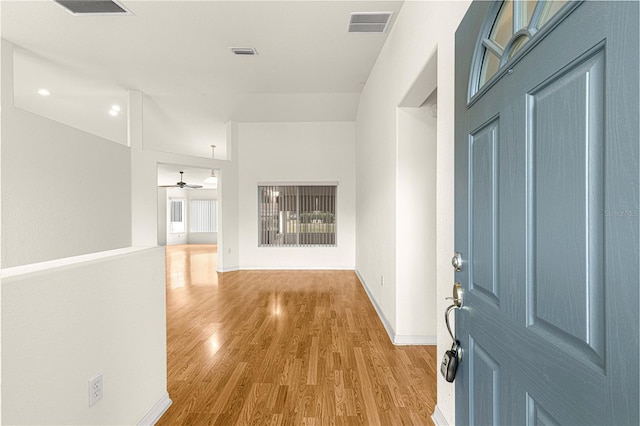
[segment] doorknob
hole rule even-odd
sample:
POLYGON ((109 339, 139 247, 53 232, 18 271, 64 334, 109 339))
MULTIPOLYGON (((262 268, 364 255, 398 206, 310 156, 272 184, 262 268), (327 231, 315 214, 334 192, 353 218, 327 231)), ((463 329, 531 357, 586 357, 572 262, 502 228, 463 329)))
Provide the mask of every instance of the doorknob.
POLYGON ((460 272, 462 269, 463 260, 462 259, 461 253, 457 252, 456 252, 452 258, 451 262, 453 267, 456 272, 460 272))

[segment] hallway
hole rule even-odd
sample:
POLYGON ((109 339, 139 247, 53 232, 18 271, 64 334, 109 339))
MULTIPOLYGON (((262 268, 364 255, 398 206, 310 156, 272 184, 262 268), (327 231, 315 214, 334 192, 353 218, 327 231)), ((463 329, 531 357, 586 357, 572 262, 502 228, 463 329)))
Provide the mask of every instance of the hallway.
POLYGON ((432 424, 430 417, 436 403, 436 346, 393 346, 356 275, 351 271, 244 271, 216 274, 216 246, 206 245, 166 247, 167 301, 168 390, 173 403, 158 425, 236 424, 277 425, 325 424, 348 425, 432 424))

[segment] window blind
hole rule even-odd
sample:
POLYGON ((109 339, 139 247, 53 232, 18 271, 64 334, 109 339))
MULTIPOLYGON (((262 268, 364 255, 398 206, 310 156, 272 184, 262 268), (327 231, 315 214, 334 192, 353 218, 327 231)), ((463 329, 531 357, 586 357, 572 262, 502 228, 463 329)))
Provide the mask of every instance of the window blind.
POLYGON ((185 232, 184 211, 184 200, 170 200, 170 233, 180 233, 185 232))
POLYGON ((212 199, 192 199, 190 202, 190 232, 217 232, 217 201, 212 199))
POLYGON ((259 246, 336 246, 336 197, 337 187, 333 185, 258 185, 259 209, 259 246))
POLYGON ((180 201, 171 201, 171 222, 181 222, 183 221, 182 216, 182 200, 178 200, 180 201))

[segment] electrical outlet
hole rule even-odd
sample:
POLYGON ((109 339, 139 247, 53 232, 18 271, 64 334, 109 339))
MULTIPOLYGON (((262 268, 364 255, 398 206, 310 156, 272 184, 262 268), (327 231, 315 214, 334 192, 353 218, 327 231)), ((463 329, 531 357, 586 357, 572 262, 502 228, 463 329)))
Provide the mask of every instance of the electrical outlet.
POLYGON ((384 286, 384 275, 381 275, 380 278, 380 285, 383 286, 384 286))
POLYGON ((100 374, 95 377, 89 381, 89 406, 91 406, 95 403, 102 398, 104 389, 103 384, 103 376, 104 375, 100 374))

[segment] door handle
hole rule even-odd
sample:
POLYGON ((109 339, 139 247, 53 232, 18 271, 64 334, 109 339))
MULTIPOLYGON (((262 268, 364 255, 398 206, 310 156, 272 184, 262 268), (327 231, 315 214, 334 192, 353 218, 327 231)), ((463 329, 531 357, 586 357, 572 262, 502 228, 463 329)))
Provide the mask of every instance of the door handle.
POLYGON ((459 308, 461 308, 463 304, 463 291, 462 286, 460 282, 455 282, 453 288, 453 295, 454 296, 445 298, 446 300, 450 300, 454 301, 452 307, 459 308))
POLYGON ((462 359, 462 349, 460 343, 456 338, 454 333, 451 328, 449 319, 451 312, 457 309, 461 309, 463 302, 462 287, 460 283, 456 282, 453 287, 453 297, 445 298, 453 300, 453 304, 448 307, 445 312, 445 324, 453 342, 451 349, 445 352, 441 365, 441 373, 447 382, 454 382, 455 377, 458 366, 462 359))
POLYGON ((451 312, 456 309, 461 309, 463 304, 463 291, 461 283, 455 281, 453 288, 453 297, 447 297, 446 300, 452 300, 453 304, 448 307, 445 312, 445 323, 448 331, 454 343, 458 343, 454 333, 452 331, 450 325, 449 317, 451 312))

